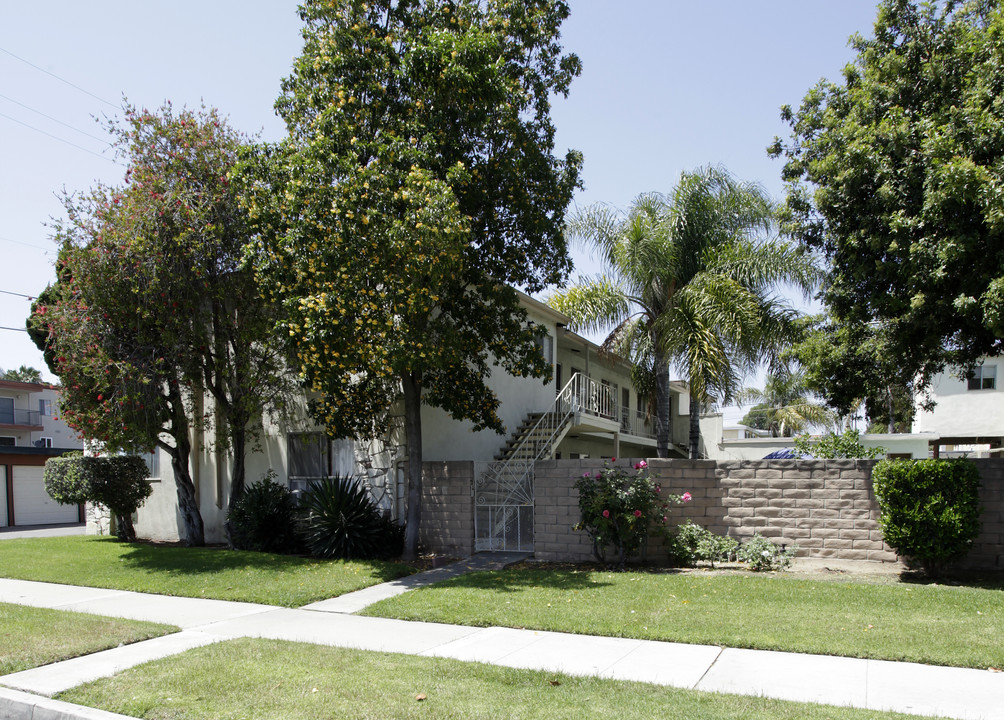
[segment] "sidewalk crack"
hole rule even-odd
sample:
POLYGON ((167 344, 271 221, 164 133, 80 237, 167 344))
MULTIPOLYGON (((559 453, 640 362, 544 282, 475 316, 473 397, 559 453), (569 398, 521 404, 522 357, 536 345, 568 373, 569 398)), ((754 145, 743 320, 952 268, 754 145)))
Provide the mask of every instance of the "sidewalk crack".
POLYGON ((691 688, 696 690, 703 681, 712 668, 714 667, 718 660, 721 656, 725 649, 725 646, 720 646, 716 655, 714 659, 708 666, 697 681, 691 688))

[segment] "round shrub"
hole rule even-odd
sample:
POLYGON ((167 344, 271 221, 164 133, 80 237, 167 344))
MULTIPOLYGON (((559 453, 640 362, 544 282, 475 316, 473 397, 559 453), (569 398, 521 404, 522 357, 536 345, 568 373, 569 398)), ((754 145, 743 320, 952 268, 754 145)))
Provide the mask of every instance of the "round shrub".
POLYGON ((389 558, 400 554, 404 536, 402 526, 383 517, 366 492, 361 482, 350 476, 336 476, 311 483, 301 499, 301 507, 305 514, 304 525, 306 542, 312 554, 321 557, 349 559, 389 558))
POLYGON ((235 549, 284 554, 298 553, 302 547, 297 534, 298 511, 295 499, 288 488, 269 479, 265 479, 246 488, 244 492, 231 506, 227 516, 227 527, 231 544, 235 549))
POLYGON ((82 502, 92 502, 108 508, 115 515, 118 538, 127 541, 135 541, 136 535, 131 516, 153 492, 147 480, 148 468, 142 457, 124 455, 95 457, 69 454, 64 456, 47 460, 44 473, 46 489, 50 496, 62 504, 78 504, 82 502))
POLYGON ((881 461, 873 468, 872 479, 881 514, 880 519, 884 541, 912 565, 920 567, 927 575, 938 575, 951 561, 964 557, 969 551, 980 530, 979 473, 975 464, 965 459, 926 459, 881 461))

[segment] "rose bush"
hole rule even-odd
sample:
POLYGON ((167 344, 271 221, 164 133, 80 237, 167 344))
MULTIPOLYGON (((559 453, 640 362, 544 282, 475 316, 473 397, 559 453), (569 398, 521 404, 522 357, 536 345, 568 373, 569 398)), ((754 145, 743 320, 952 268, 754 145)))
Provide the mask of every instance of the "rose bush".
POLYGON ((579 495, 580 521, 574 526, 575 530, 586 532, 592 541, 593 553, 598 561, 606 564, 608 551, 613 550, 618 568, 624 568, 628 557, 640 550, 653 524, 666 522, 665 511, 672 504, 678 504, 690 501, 690 494, 661 496, 661 488, 647 475, 647 462, 641 461, 633 466, 634 472, 605 463, 604 468, 596 473, 585 473, 574 483, 579 495))

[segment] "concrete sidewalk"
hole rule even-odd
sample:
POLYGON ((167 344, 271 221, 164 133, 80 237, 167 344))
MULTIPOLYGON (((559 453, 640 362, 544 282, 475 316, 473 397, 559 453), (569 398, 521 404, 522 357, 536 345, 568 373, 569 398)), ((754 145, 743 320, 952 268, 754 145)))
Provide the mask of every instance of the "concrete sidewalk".
MULTIPOLYGON (((118 717, 110 714, 66 714, 65 702, 57 709, 44 697, 97 678, 111 675, 127 667, 212 642, 241 637, 271 638, 361 649, 489 663, 502 666, 645 682, 706 691, 722 692, 967 719, 1004 720, 1004 675, 985 671, 837 657, 748 650, 504 628, 478 628, 362 617, 336 611, 301 608, 294 610, 248 604, 151 595, 0 579, 0 601, 171 623, 185 629, 180 633, 1 677, 0 700, 0 717, 31 718, 32 707, 56 717, 92 719, 118 717)), ((383 591, 396 594, 400 588, 389 584, 383 591)))

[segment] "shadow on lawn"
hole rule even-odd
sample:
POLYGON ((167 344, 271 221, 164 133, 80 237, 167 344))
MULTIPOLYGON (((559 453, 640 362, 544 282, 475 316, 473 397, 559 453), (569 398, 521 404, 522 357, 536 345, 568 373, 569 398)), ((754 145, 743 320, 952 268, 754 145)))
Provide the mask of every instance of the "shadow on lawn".
MULTIPOLYGON (((121 557, 124 564, 140 569, 170 574, 185 575, 213 574, 233 570, 254 570, 277 573, 285 571, 293 571, 314 565, 326 565, 339 561, 321 559, 232 550, 221 547, 189 547, 138 542, 128 544, 121 557)), ((404 564, 379 561, 354 561, 370 566, 373 577, 383 581, 389 581, 412 573, 414 569, 404 564)), ((110 538, 108 542, 118 542, 110 538)))
POLYGON ((941 575, 932 577, 915 570, 906 570, 899 574, 902 583, 929 585, 940 585, 992 590, 1004 590, 1004 573, 997 571, 967 571, 963 570, 947 571, 941 575))

